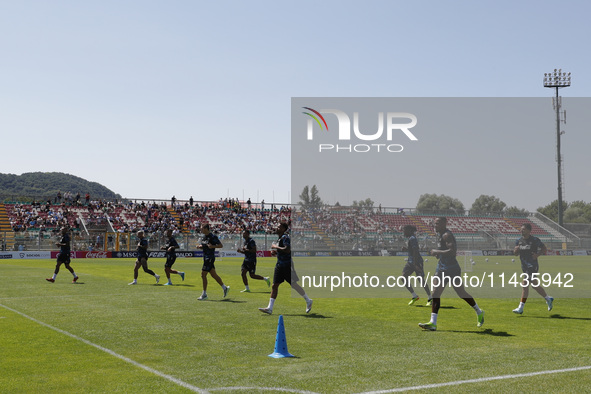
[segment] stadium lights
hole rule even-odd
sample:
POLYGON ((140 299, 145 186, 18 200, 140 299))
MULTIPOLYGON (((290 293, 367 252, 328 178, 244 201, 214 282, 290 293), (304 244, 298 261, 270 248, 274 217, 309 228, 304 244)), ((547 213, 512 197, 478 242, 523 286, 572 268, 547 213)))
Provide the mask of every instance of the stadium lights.
POLYGON ((554 69, 554 71, 550 73, 545 73, 543 82, 545 88, 555 88, 556 92, 556 99, 555 103, 556 117, 557 157, 556 158, 557 162, 558 182, 558 222, 561 227, 563 227, 562 196, 562 175, 561 141, 560 137, 562 133, 560 129, 560 115, 561 101, 558 93, 558 89, 564 87, 569 87, 571 84, 571 73, 562 72, 562 69, 554 69))

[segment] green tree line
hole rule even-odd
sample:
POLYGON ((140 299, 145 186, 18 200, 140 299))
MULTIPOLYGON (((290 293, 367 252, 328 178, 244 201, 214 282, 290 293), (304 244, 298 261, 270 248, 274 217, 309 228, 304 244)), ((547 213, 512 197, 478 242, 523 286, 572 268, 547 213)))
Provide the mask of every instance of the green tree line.
MULTIPOLYGON (((419 197, 416 207, 417 212, 422 213, 447 212, 451 213, 463 214, 466 209, 463 203, 458 199, 446 195, 428 194, 424 194, 419 197)), ((508 207, 507 204, 495 196, 485 195, 480 195, 473 203, 469 210, 471 214, 488 213, 496 213, 508 216, 519 216, 528 215, 528 210, 514 206, 508 207)), ((565 223, 591 223, 591 204, 583 201, 576 201, 569 203, 564 201, 562 206, 565 223)), ((322 203, 318 189, 315 184, 312 188, 312 199, 307 185, 300 196, 300 205, 305 206, 320 206, 322 203)), ((555 222, 558 221, 558 202, 555 200, 545 206, 539 207, 537 211, 555 222)), ((369 197, 366 200, 354 201, 352 206, 372 208, 375 204, 369 197)), ((340 205, 337 201, 336 205, 340 205)))
POLYGON ((120 195, 115 193, 106 187, 96 182, 91 182, 79 177, 68 174, 56 172, 32 172, 19 175, 0 173, 0 199, 3 201, 11 200, 20 201, 28 201, 33 199, 40 200, 54 199, 59 191, 63 196, 65 192, 71 192, 74 196, 78 193, 82 194, 80 198, 84 199, 85 194, 89 193, 92 199, 121 199, 120 195))

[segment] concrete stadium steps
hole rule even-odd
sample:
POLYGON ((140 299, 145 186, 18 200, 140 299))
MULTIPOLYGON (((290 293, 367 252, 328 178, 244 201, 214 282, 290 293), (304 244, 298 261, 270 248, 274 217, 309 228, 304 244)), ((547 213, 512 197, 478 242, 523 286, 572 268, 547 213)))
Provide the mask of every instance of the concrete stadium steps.
POLYGON ((8 216, 8 212, 7 212, 5 204, 0 203, 0 239, 2 243, 6 245, 6 250, 12 250, 14 246, 15 242, 15 235, 12 230, 8 216))
POLYGON ((181 225, 180 217, 177 211, 171 206, 167 206, 166 208, 167 210, 175 220, 176 223, 179 228, 180 232, 183 234, 190 234, 190 232, 187 228, 185 224, 181 225))

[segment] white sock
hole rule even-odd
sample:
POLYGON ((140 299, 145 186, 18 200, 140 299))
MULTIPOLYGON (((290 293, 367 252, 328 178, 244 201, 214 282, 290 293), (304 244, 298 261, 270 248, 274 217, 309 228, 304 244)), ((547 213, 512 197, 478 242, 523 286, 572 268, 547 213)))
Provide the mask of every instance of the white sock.
POLYGON ((521 310, 525 309, 524 308, 525 303, 524 302, 520 302, 518 308, 521 310))
POLYGON ((481 313, 483 311, 479 308, 478 304, 475 304, 473 307, 473 308, 476 312, 477 315, 481 313))
POLYGON ((54 279, 55 281, 55 279, 57 276, 58 275, 54 273, 52 279, 54 279))
POLYGON ((77 276, 78 275, 74 272, 72 272, 73 277, 76 278, 77 276))
POLYGON ((438 314, 436 313, 431 313, 431 318, 430 323, 434 324, 435 326, 437 323, 437 318, 438 314))
POLYGON ((207 294, 205 290, 202 292, 202 296, 207 296, 207 294))
POLYGON ((270 297, 269 303, 267 309, 272 310, 274 306, 275 300, 277 299, 271 298, 270 297))
POLYGON ((412 299, 413 298, 417 298, 419 296, 416 294, 417 293, 413 291, 411 294, 412 299))
POLYGON ((309 303, 310 299, 307 295, 308 294, 304 294, 302 297, 304 298, 307 303, 308 301, 309 303))
POLYGON ((249 290, 249 286, 247 284, 245 287, 246 290, 249 290))
POLYGON ((548 301, 552 298, 548 295, 545 297, 544 297, 546 301, 548 301))

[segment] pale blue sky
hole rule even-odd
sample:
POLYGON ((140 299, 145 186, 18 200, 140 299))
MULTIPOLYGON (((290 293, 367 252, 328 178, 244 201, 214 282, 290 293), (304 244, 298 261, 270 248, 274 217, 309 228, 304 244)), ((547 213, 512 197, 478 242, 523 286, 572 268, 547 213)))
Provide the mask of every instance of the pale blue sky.
MULTIPOLYGON (((542 87, 543 74, 557 67, 573 73, 572 86, 561 91, 565 97, 589 97, 591 90, 591 57, 586 46, 591 30, 588 20, 591 7, 584 1, 310 1, 288 2, 266 1, 53 1, 0 1, 0 129, 2 140, 0 172, 18 174, 35 171, 67 172, 102 184, 128 198, 189 198, 210 200, 228 196, 282 202, 291 197, 296 202, 300 190, 290 191, 290 97, 462 97, 551 97, 553 91, 542 87)), ((589 130, 567 130, 563 143, 566 175, 565 200, 590 200, 591 191, 588 155, 591 139, 589 130)), ((479 194, 495 194, 508 204, 532 209, 556 199, 555 187, 544 191, 533 201, 522 199, 523 191, 504 188, 502 182, 492 191, 462 191, 452 194, 468 207, 479 194)), ((548 157, 548 180, 556 182, 552 131, 539 137, 540 150, 548 157)), ((414 206, 417 198, 401 195, 398 206, 414 206)), ((483 175, 510 174, 514 169, 500 166, 483 175)), ((459 149, 478 149, 477 139, 459 149)))

